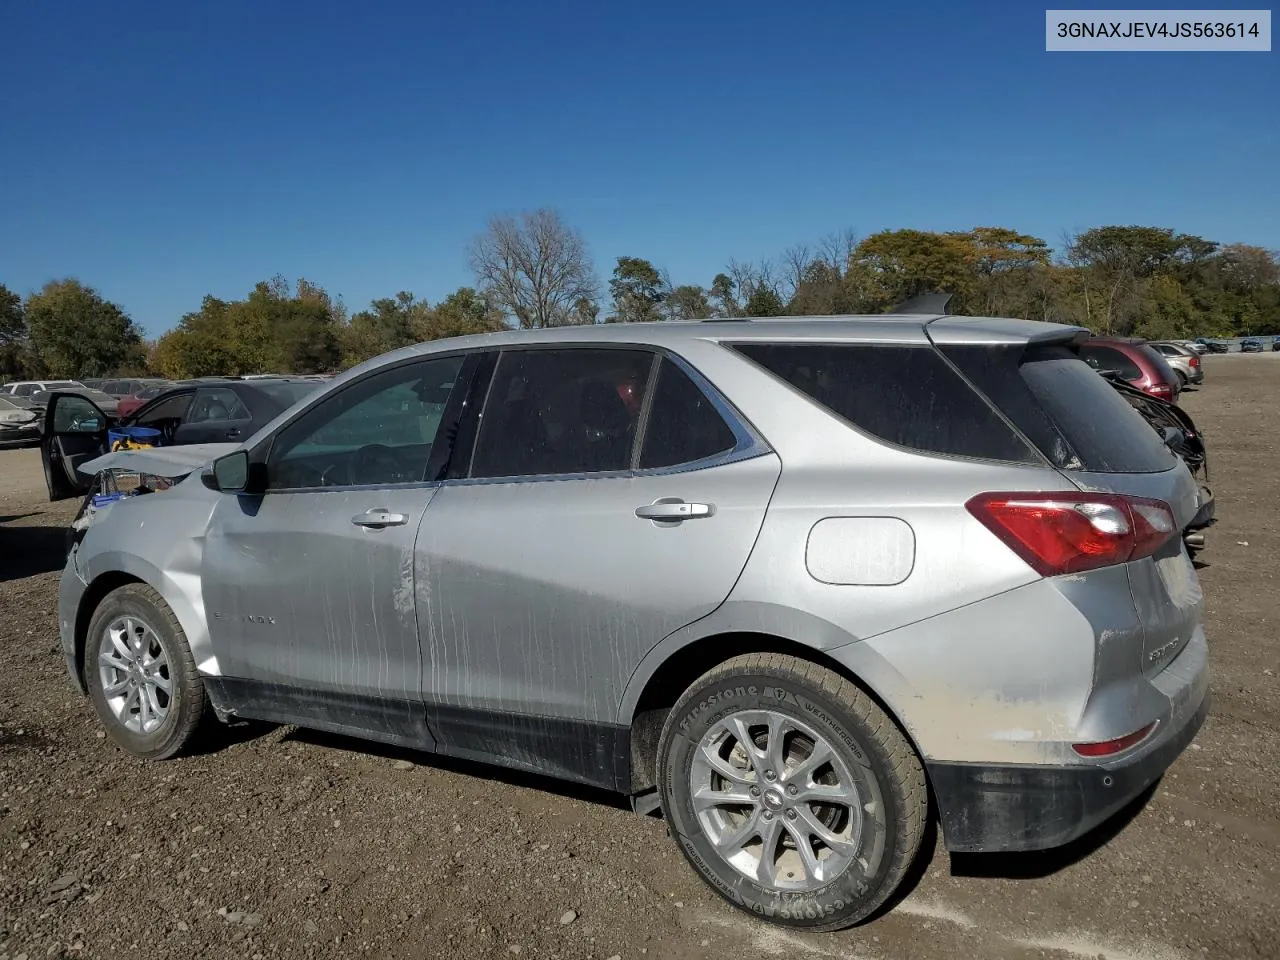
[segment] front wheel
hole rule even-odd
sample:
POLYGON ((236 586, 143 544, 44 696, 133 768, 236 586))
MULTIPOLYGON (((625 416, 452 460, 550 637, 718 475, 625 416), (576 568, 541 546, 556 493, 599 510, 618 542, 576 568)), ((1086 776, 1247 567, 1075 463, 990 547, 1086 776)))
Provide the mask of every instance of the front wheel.
POLYGON ((100 603, 89 625, 85 670, 88 693, 109 737, 120 747, 134 756, 150 759, 167 759, 180 753, 189 744, 206 709, 206 695, 181 626, 165 600, 150 586, 133 582, 110 593, 100 603))
POLYGON ((796 658, 774 654, 751 654, 729 660, 704 675, 685 692, 666 720, 659 747, 662 804, 667 822, 688 861, 712 887, 735 906, 775 922, 815 930, 833 930, 857 924, 875 912, 897 889, 918 853, 927 817, 927 794, 923 770, 911 746, 890 718, 861 690, 838 674, 796 658))

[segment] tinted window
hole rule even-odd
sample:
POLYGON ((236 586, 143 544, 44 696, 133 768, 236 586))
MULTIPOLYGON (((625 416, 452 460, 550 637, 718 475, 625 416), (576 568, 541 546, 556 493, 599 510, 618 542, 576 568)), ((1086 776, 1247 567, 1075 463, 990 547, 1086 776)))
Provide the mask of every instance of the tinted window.
POLYGON ((1171 468, 1176 462, 1158 435, 1120 393, 1065 346, 1039 347, 1024 351, 1017 347, 964 347, 945 347, 943 352, 996 404, 1054 465, 1066 469, 1094 472, 1160 472, 1171 468))
POLYGON ((825 344, 755 344, 740 344, 737 349, 827 409, 874 437, 908 448, 930 453, 1017 462, 1033 462, 1036 458, 1028 446, 931 347, 825 344))
POLYGON ((77 395, 65 395, 59 398, 54 410, 53 428, 56 433, 96 433, 105 428, 102 415, 90 401, 77 395))
POLYGON ((152 425, 163 420, 181 420, 185 415, 193 399, 193 393, 187 392, 158 400, 153 406, 149 406, 135 417, 133 422, 139 425, 152 425))
POLYGON ((506 477, 589 473, 628 469, 645 389, 654 355, 646 351, 615 349, 504 350, 498 363, 487 398, 470 473, 476 477, 506 477))
POLYGON ((705 394, 674 362, 664 358, 660 365, 639 461, 640 469, 660 468, 701 460, 733 449, 737 442, 733 432, 705 394))
POLYGON ((234 391, 224 388, 217 389, 202 389, 197 391, 186 418, 187 423, 249 419, 250 414, 243 402, 234 391))
POLYGON ((268 484, 274 488, 288 488, 421 482, 450 396, 462 366, 462 357, 445 357, 406 364, 366 376, 325 399, 281 431, 273 444, 268 470, 268 484))
POLYGON ((1110 346, 1083 344, 1080 349, 1080 357, 1096 370, 1116 373, 1126 380, 1139 380, 1143 378, 1143 374, 1139 367, 1127 355, 1110 346))

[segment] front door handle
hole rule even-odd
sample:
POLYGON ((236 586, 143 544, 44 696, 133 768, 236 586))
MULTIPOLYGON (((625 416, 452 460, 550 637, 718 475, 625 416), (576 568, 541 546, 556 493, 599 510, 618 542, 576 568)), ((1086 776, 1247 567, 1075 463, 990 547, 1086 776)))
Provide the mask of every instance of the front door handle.
POLYGON ((714 512, 714 505, 705 503, 686 502, 677 498, 659 500, 653 503, 636 508, 635 515, 640 518, 656 521, 676 522, 712 516, 714 512))
POLYGON ((242 435, 239 427, 230 427, 226 432, 227 438, 232 439, 238 438, 242 435))
POLYGON ((351 522, 355 525, 367 528, 378 529, 392 526, 403 525, 409 521, 406 514, 390 512, 384 508, 375 508, 352 517, 351 522))

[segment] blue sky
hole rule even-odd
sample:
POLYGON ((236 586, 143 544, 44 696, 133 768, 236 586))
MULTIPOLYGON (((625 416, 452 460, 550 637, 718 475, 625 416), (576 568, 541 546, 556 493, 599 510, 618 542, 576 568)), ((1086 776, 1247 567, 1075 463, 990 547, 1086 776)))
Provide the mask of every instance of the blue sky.
POLYGON ((75 275, 121 305, 154 336, 210 294, 231 298, 276 273, 319 282, 354 309, 405 288, 434 301, 470 280, 465 247, 491 214, 552 205, 585 234, 603 280, 620 254, 651 258, 680 282, 706 283, 730 258, 757 259, 848 226, 864 235, 885 228, 957 229, 994 224, 1018 227, 1057 243, 1062 232, 1109 222, 1166 225, 1214 239, 1280 247, 1280 54, 1049 54, 1044 48, 1044 7, 1028 4, 769 2, 392 2, 48 3, 4 4, 0 24, 0 281, 23 294, 52 278, 75 275))

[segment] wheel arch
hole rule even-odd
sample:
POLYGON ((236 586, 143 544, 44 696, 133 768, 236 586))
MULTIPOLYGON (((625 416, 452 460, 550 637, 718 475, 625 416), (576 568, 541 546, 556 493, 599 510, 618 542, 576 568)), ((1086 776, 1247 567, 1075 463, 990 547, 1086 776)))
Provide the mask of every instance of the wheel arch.
POLYGON ((142 579, 130 573, 115 570, 104 573, 91 581, 82 596, 77 608, 74 629, 74 647, 76 672, 82 683, 87 683, 85 667, 88 628, 96 611, 106 596, 118 588, 133 583, 146 583, 142 579))
POLYGON ((621 720, 630 731, 630 793, 639 794, 656 787, 656 761, 661 730, 671 708, 692 683, 719 663, 736 656, 751 653, 778 653, 816 664, 830 670, 856 686, 881 707, 899 729, 923 765, 924 757, 914 736, 902 717, 880 690, 861 673, 823 649, 772 632, 745 630, 732 630, 704 635, 670 651, 651 667, 642 682, 633 681, 621 720))
POLYGON ((197 567, 194 571, 186 569, 185 557, 168 558, 173 562, 163 569, 135 554, 113 551, 95 556, 88 562, 85 572, 88 585, 77 607, 75 625, 75 641, 77 666, 82 672, 89 624, 103 598, 119 587, 132 582, 145 584, 155 590, 169 607, 183 630, 199 671, 203 674, 214 674, 218 672, 216 659, 210 646, 197 567))

